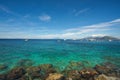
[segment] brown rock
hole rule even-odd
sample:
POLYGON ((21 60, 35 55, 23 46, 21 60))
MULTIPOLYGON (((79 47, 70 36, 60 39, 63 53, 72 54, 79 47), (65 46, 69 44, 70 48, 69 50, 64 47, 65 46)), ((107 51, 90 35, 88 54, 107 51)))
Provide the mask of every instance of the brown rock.
POLYGON ((6 80, 6 75, 4 74, 0 74, 0 80, 6 80))
POLYGON ((40 67, 42 72, 47 75, 50 73, 55 73, 56 72, 55 67, 54 69, 52 64, 42 64, 38 67, 40 67))
POLYGON ((48 80, 64 80, 65 79, 63 75, 58 73, 53 73, 49 74, 49 76, 45 79, 48 80))
POLYGON ((113 77, 109 77, 103 74, 99 75, 95 80, 120 80, 120 78, 113 77))
POLYGON ((24 68, 19 67, 19 68, 12 69, 7 75, 7 79, 9 80, 13 80, 18 79, 24 75, 25 73, 25 72, 24 68))
POLYGON ((66 72, 67 80, 80 80, 81 76, 82 75, 78 72, 80 71, 75 70, 71 70, 66 72))
POLYGON ((95 70, 101 74, 105 74, 109 73, 112 69, 104 66, 98 65, 96 65, 95 68, 95 70))
POLYGON ((41 64, 39 67, 44 70, 48 70, 49 68, 53 68, 53 65, 51 64, 41 64))
POLYGON ((29 59, 23 59, 19 61, 18 61, 17 65, 20 66, 25 67, 32 66, 33 65, 33 61, 29 59))
POLYGON ((67 65, 65 69, 67 70, 71 70, 78 69, 76 70, 80 69, 79 70, 83 68, 84 67, 83 63, 80 62, 70 61, 68 65, 67 65))
POLYGON ((34 66, 30 67, 29 67, 26 69, 27 73, 34 73, 32 72, 40 73, 41 70, 40 67, 34 66))
POLYGON ((30 80, 28 76, 25 75, 20 78, 17 80, 30 80))
POLYGON ((116 77, 120 77, 120 68, 115 66, 115 65, 109 63, 105 63, 102 65, 96 65, 95 68, 96 71, 101 74, 104 74, 108 76, 116 77))
POLYGON ((5 65, 0 65, 0 70, 3 70, 7 68, 7 66, 5 65))
POLYGON ((102 74, 103 75, 99 75, 95 80, 108 80, 107 77, 108 76, 106 76, 102 74))
POLYGON ((80 73, 83 78, 87 78, 88 79, 92 77, 92 78, 96 75, 98 74, 95 70, 91 69, 82 69, 80 72, 80 73))
POLYGON ((40 71, 41 71, 40 67, 34 66, 32 67, 30 67, 26 69, 26 70, 28 74, 29 75, 33 78, 36 78, 41 77, 40 71))

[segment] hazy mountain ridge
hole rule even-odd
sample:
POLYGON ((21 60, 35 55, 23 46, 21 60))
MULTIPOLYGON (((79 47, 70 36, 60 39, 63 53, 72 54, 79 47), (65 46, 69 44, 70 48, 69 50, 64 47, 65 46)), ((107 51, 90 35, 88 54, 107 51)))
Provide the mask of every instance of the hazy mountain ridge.
POLYGON ((99 36, 93 37, 94 36, 90 37, 82 38, 81 40, 94 41, 120 41, 120 39, 112 36, 99 36))

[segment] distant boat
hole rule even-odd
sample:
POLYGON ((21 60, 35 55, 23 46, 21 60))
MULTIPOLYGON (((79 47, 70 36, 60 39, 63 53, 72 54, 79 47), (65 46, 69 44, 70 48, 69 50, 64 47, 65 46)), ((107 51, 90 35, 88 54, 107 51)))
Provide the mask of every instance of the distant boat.
POLYGON ((89 41, 95 41, 95 39, 89 39, 89 41))
POLYGON ((66 41, 66 39, 63 40, 66 41))
POLYGON ((109 39, 109 43, 110 42, 113 40, 109 39))
POLYGON ((25 39, 25 41, 28 41, 28 39, 25 39))

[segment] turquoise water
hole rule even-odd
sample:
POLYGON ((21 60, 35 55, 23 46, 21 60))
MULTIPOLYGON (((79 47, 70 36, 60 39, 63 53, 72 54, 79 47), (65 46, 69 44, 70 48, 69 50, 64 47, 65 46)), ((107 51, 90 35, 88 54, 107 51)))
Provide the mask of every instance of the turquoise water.
POLYGON ((0 43, 0 64, 4 64, 8 65, 9 69, 10 69, 16 66, 19 61, 23 59, 29 59, 33 61, 34 62, 33 65, 37 65, 41 64, 50 63, 60 68, 60 69, 64 69, 69 63, 71 61, 85 62, 89 64, 87 66, 91 67, 101 63, 108 62, 114 63, 115 65, 120 66, 120 42, 91 42, 75 41, 53 40, 30 40, 26 41, 21 39, 19 40, 9 40, 6 39, 2 40, 1 38, 0 43))

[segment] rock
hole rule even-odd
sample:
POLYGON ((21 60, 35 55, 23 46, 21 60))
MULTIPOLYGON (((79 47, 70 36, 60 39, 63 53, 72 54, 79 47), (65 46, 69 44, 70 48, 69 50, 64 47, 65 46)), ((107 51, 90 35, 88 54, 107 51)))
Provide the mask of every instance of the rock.
POLYGON ((30 67, 29 67, 25 70, 29 73, 34 73, 32 72, 40 73, 41 70, 40 67, 34 66, 30 67))
POLYGON ((37 78, 41 77, 40 71, 41 71, 40 67, 34 66, 32 67, 30 67, 26 69, 26 71, 30 77, 31 76, 34 80, 34 78, 37 78))
POLYGON ((84 65, 80 62, 77 62, 71 61, 69 62, 71 66, 81 66, 84 65))
POLYGON ((94 69, 101 74, 105 74, 109 73, 112 69, 109 67, 102 66, 100 65, 96 65, 94 69))
POLYGON ((108 80, 107 77, 108 76, 106 76, 102 74, 103 75, 99 75, 95 80, 108 80))
POLYGON ((6 68, 9 66, 4 65, 0 65, 0 70, 8 69, 6 68))
POLYGON ((46 77, 48 77, 50 73, 55 73, 56 72, 55 67, 54 69, 52 64, 42 64, 39 66, 41 69, 42 80, 46 79, 46 77))
POLYGON ((33 61, 29 59, 24 59, 20 60, 17 64, 18 66, 27 67, 32 66, 33 65, 33 61))
POLYGON ((108 63, 104 65, 105 67, 110 69, 110 71, 106 74, 107 76, 118 77, 120 78, 120 68, 112 64, 108 63))
POLYGON ((91 69, 82 69, 80 72, 82 78, 84 78, 88 80, 93 79, 95 75, 99 75, 98 74, 95 70, 91 69))
POLYGON ((116 77, 120 77, 120 68, 116 67, 112 64, 108 63, 101 65, 96 65, 94 69, 100 74, 104 74, 108 76, 116 77))
POLYGON ((120 80, 120 78, 113 77, 109 77, 103 74, 99 75, 95 80, 120 80))
POLYGON ((10 71, 7 75, 7 79, 9 80, 13 80, 21 78, 26 72, 25 72, 24 68, 20 67, 16 68, 15 68, 10 71))
POLYGON ((4 74, 0 74, 0 80, 6 80, 6 75, 4 74))
POLYGON ((110 72, 106 74, 107 76, 118 77, 120 78, 120 69, 115 69, 110 72))
POLYGON ((115 65, 109 62, 106 62, 101 65, 108 68, 112 68, 110 69, 117 67, 115 65))
POLYGON ((80 80, 81 76, 82 75, 78 72, 80 71, 74 70, 69 70, 71 71, 66 71, 65 75, 67 76, 67 80, 80 80))
POLYGON ((49 76, 45 79, 48 80, 65 80, 64 76, 62 74, 56 73, 53 73, 49 74, 49 76))
POLYGON ((83 63, 79 62, 70 61, 68 65, 68 67, 67 65, 65 69, 68 70, 72 70, 76 69, 79 70, 83 68, 84 67, 83 63))
POLYGON ((51 64, 41 64, 39 67, 43 70, 48 70, 49 68, 53 68, 53 65, 51 64))
POLYGON ((54 69, 52 64, 41 64, 39 67, 41 68, 41 72, 47 75, 47 74, 51 73, 55 73, 56 72, 55 67, 54 69))
POLYGON ((28 76, 24 75, 22 77, 17 80, 30 80, 28 76))

